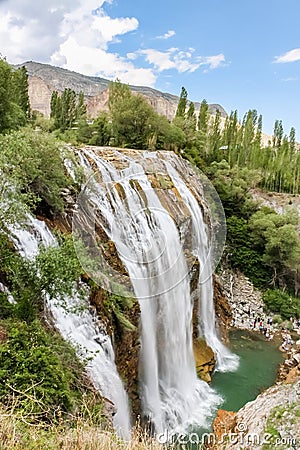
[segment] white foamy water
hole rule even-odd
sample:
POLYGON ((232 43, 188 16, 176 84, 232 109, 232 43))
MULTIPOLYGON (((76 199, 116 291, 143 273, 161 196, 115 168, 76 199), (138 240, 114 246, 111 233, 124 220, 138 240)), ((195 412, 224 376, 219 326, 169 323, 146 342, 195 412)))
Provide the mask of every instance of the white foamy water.
MULTIPOLYGON (((86 362, 86 369, 96 389, 114 404, 116 412, 113 419, 115 428, 121 436, 127 439, 130 437, 130 415, 127 396, 117 370, 114 360, 114 353, 110 338, 106 333, 95 313, 90 309, 87 299, 82 299, 74 290, 74 295, 70 297, 65 297, 63 301, 55 299, 48 299, 46 304, 53 317, 55 327, 59 330, 63 338, 69 341, 75 346, 78 356, 86 362), (67 304, 67 310, 63 305, 67 304)), ((19 252, 24 258, 33 259, 38 253, 40 244, 46 247, 57 244, 55 238, 45 223, 29 216, 27 229, 11 228, 12 239, 19 252)))
MULTIPOLYGON (((93 206, 91 216, 98 209, 101 213, 102 225, 110 239, 114 242, 119 255, 129 274, 135 295, 139 301, 141 313, 141 333, 140 378, 143 415, 149 418, 156 432, 185 430, 189 425, 206 426, 221 399, 208 385, 197 377, 193 352, 192 333, 192 315, 193 307, 190 295, 189 276, 177 227, 157 196, 141 165, 129 159, 129 166, 120 172, 111 164, 102 159, 90 150, 84 150, 85 156, 80 159, 87 168, 91 168, 87 159, 93 160, 101 176, 102 182, 97 181, 96 176, 91 182, 90 196, 93 206), (122 192, 120 196, 120 185, 122 192)), ((75 228, 85 221, 78 217, 75 221, 75 228)), ((78 215, 88 212, 79 208, 78 215)))

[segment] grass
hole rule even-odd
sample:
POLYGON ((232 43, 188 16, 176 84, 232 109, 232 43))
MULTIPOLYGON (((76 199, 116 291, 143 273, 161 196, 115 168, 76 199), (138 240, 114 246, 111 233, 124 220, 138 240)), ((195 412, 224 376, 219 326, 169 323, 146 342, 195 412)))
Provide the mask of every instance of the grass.
POLYGON ((3 405, 0 409, 0 450, 9 450, 13 449, 22 450, 110 450, 161 450, 162 446, 154 439, 148 437, 144 431, 139 427, 135 428, 132 433, 132 438, 130 442, 124 441, 119 438, 113 430, 108 427, 96 426, 88 421, 86 418, 78 417, 71 426, 64 422, 49 424, 48 425, 39 423, 33 424, 24 416, 12 409, 8 410, 3 405))

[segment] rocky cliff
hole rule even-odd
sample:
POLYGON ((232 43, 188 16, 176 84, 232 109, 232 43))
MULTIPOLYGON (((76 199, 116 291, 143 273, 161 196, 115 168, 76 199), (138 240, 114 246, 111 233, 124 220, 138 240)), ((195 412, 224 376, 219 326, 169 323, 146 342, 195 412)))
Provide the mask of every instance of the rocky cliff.
MULTIPOLYGON (((171 162, 187 185, 192 191, 200 204, 206 223, 210 224, 209 207, 206 202, 203 190, 204 188, 195 175, 190 164, 171 152, 144 152, 128 149, 116 149, 105 147, 88 147, 105 161, 110 163, 121 172, 125 173, 129 166, 129 158, 133 159, 143 167, 144 171, 163 207, 173 219, 180 233, 182 245, 188 265, 189 271, 191 293, 194 300, 194 319, 193 323, 194 351, 197 370, 199 377, 208 382, 215 365, 215 356, 211 348, 206 345, 205 341, 198 339, 198 292, 199 263, 192 253, 192 219, 185 202, 166 171, 165 160, 171 162)), ((139 303, 135 301, 132 307, 125 307, 123 312, 134 328, 128 330, 120 324, 113 310, 109 305, 109 299, 105 290, 100 287, 94 287, 90 300, 97 310, 102 322, 111 336, 114 346, 116 364, 123 380, 130 399, 134 416, 138 415, 141 410, 138 385, 138 365, 140 349, 139 327, 140 315, 139 303)), ((104 255, 110 266, 114 268, 117 277, 125 274, 126 270, 118 254, 114 244, 105 233, 101 220, 97 221, 96 215, 95 224, 95 230, 101 246, 104 250, 104 255)), ((227 323, 231 322, 231 313, 226 299, 222 295, 219 283, 215 278, 214 283, 216 313, 221 322, 227 323)), ((75 201, 70 194, 66 193, 65 200, 67 204, 64 217, 52 222, 52 226, 66 232, 72 232, 72 216, 75 206, 75 201)), ((137 181, 133 180, 136 189, 140 191, 140 196, 145 195, 137 181)), ((116 188, 120 190, 120 196, 123 196, 122 186, 116 183, 116 188)), ((84 222, 81 227, 86 230, 84 222)), ((79 150, 72 148, 73 152, 79 150)))
POLYGON ((293 384, 281 383, 268 389, 257 397, 254 401, 248 403, 237 413, 229 412, 220 410, 214 422, 214 431, 216 438, 215 444, 207 447, 216 450, 255 450, 264 449, 266 450, 276 448, 284 450, 300 448, 300 404, 299 400, 300 392, 300 381, 293 384))
MULTIPOLYGON (((32 109, 40 112, 49 118, 50 113, 50 100, 53 91, 63 92, 64 88, 69 88, 73 90, 78 94, 82 91, 84 93, 88 115, 93 118, 97 116, 99 112, 108 110, 108 92, 109 80, 97 77, 86 76, 64 69, 45 64, 38 63, 30 61, 19 66, 25 65, 29 76, 29 94, 32 109)), ((166 116, 170 121, 174 117, 176 110, 179 97, 168 93, 164 93, 149 87, 129 86, 134 93, 142 94, 158 113, 166 116)), ((220 112, 222 117, 226 117, 226 113, 222 106, 217 104, 210 104, 209 108, 210 114, 215 114, 217 108, 220 112)), ((196 111, 200 109, 200 104, 196 102, 195 107, 196 111)))

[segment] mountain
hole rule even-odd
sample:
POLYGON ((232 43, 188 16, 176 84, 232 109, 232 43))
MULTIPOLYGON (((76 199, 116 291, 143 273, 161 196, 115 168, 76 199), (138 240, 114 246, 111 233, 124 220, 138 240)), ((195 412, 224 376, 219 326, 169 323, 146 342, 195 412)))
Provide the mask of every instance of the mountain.
MULTIPOLYGON (((29 61, 16 67, 26 66, 29 78, 29 94, 32 109, 39 111, 47 117, 50 115, 50 104, 51 96, 53 91, 63 92, 66 87, 74 90, 78 95, 81 90, 84 94, 89 116, 96 117, 100 111, 108 111, 108 87, 110 81, 99 77, 86 76, 75 72, 45 64, 29 61)), ((178 103, 179 97, 171 94, 162 92, 149 87, 130 86, 132 91, 143 95, 158 113, 164 115, 170 120, 174 117, 178 103)), ((217 104, 209 104, 209 110, 211 114, 215 114, 218 108, 224 119, 227 115, 223 107, 217 104)), ((200 107, 200 103, 196 102, 195 107, 197 112, 200 107)))

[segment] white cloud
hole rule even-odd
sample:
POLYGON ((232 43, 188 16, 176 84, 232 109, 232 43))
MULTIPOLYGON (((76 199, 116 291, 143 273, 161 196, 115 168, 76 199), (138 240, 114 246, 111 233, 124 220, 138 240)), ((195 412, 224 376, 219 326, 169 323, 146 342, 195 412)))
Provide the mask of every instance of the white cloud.
MULTIPOLYGON (((30 60, 52 64, 88 75, 96 75, 111 79, 119 78, 122 82, 128 82, 132 84, 153 86, 160 72, 171 70, 175 70, 180 73, 193 72, 203 66, 205 70, 215 69, 224 63, 225 59, 223 54, 205 57, 195 56, 195 51, 192 47, 185 51, 174 47, 164 51, 153 48, 143 49, 128 52, 124 57, 110 50, 110 45, 117 42, 125 35, 138 29, 139 23, 136 17, 120 17, 112 18, 104 10, 103 5, 114 0, 44 0, 42 4, 34 0, 0 0, 0 38, 2 55, 11 63, 20 63, 30 60)), ((168 39, 175 35, 175 30, 169 30, 159 39, 168 39)))
POLYGON ((144 50, 140 50, 139 52, 140 54, 145 56, 146 61, 154 66, 154 68, 160 72, 165 70, 169 70, 170 69, 175 68, 175 63, 171 59, 171 53, 169 52, 164 52, 154 49, 146 49, 144 50))
POLYGON ((192 47, 187 51, 182 51, 175 47, 173 47, 164 52, 154 49, 147 49, 139 50, 137 53, 145 56, 146 61, 150 64, 152 64, 157 71, 160 72, 167 70, 174 69, 180 73, 187 72, 194 72, 202 66, 206 66, 206 70, 211 69, 215 69, 225 64, 225 56, 222 54, 205 57, 197 56, 193 57, 194 50, 192 47))
POLYGON ((296 48, 292 50, 291 50, 280 56, 275 57, 274 62, 277 63, 284 63, 295 62, 300 60, 300 48, 296 48))
POLYGON ((287 82, 298 81, 298 78, 296 77, 288 77, 283 79, 280 81, 287 82))
MULTIPOLYGON (((71 70, 76 71, 88 75, 97 75, 105 78, 114 79, 119 78, 122 82, 139 85, 146 85, 153 86, 156 80, 156 77, 151 69, 136 68, 133 63, 125 59, 114 53, 107 52, 103 49, 89 47, 78 44, 73 38, 70 38, 61 45, 59 55, 64 55, 68 63, 63 66, 71 70)), ((53 59, 52 61, 53 65, 55 62, 53 59)), ((58 58, 56 54, 54 58, 58 58)))
POLYGON ((2 45, 1 50, 10 63, 19 63, 29 60, 47 62, 88 75, 97 75, 115 80, 117 76, 121 81, 139 85, 154 85, 156 78, 153 69, 135 67, 133 63, 133 57, 127 59, 108 51, 109 44, 117 41, 118 37, 137 29, 139 25, 138 20, 133 17, 110 18, 102 8, 106 0, 44 0, 42 5, 34 0, 8 0, 0 3, 0 41, 2 45))
POLYGON ((161 39, 166 40, 174 36, 177 33, 173 30, 169 30, 164 34, 156 37, 156 39, 161 39))
POLYGON ((225 65, 225 57, 223 53, 217 55, 205 57, 200 57, 200 65, 208 66, 207 70, 212 70, 221 67, 225 65))

